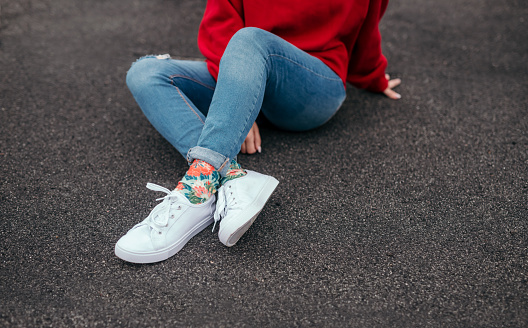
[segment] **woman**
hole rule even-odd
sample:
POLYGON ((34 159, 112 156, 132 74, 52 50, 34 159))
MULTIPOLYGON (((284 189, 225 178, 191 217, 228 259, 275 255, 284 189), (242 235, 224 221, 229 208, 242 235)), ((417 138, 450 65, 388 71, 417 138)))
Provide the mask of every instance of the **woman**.
POLYGON ((117 256, 127 261, 141 263, 162 261, 177 253, 191 238, 210 224, 219 222, 219 240, 227 246, 233 246, 251 225, 278 184, 273 177, 242 169, 236 160, 236 154, 261 152, 261 141, 256 119, 260 112, 277 128, 294 131, 303 131, 315 128, 327 122, 337 111, 345 99, 346 81, 360 88, 382 93, 395 100, 401 96, 392 90, 400 83, 400 79, 392 80, 385 73, 387 62, 381 51, 381 39, 378 26, 389 0, 291 0, 286 3, 278 0, 209 0, 199 29, 198 44, 206 62, 172 60, 169 55, 147 56, 133 64, 127 75, 127 84, 137 102, 151 123, 190 163, 189 169, 174 191, 149 183, 147 187, 167 194, 144 221, 135 226, 117 242, 115 250, 117 256))

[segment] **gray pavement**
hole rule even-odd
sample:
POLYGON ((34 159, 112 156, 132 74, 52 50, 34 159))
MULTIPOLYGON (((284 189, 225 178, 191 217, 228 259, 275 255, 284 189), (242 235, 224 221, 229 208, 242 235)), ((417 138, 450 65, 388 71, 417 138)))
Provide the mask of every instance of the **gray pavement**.
POLYGON ((177 0, 86 1, 58 0, 0 1, 0 327, 133 327, 222 326, 415 327, 523 327, 528 323, 528 41, 527 37, 528 5, 522 0, 405 0, 392 2, 382 23, 383 46, 392 76, 403 79, 401 102, 351 88, 344 106, 326 126, 307 133, 289 133, 263 127, 263 154, 239 157, 243 166, 274 176, 282 182, 254 225, 235 247, 225 248, 207 228, 173 258, 155 265, 131 265, 116 258, 112 250, 117 239, 151 210, 158 195, 144 188, 147 181, 173 187, 186 169, 185 160, 149 125, 126 88, 124 78, 131 62, 144 53, 171 53, 174 57, 201 58, 195 40, 205 1, 177 0))

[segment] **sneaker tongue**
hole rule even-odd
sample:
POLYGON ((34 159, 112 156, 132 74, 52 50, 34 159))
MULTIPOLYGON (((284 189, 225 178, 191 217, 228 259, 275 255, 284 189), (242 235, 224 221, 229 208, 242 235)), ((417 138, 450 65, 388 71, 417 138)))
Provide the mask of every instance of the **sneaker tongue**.
POLYGON ((162 214, 160 213, 158 213, 152 217, 152 221, 157 224, 159 225, 163 225, 166 224, 162 221, 164 221, 162 217, 162 214))

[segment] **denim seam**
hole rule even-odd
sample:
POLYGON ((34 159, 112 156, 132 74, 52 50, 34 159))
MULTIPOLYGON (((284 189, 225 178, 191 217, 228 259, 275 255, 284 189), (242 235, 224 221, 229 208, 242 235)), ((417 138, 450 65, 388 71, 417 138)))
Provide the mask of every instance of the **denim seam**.
MULTIPOLYGON (((252 104, 251 107, 252 110, 248 111, 248 115, 246 116, 244 126, 248 124, 250 116, 254 109, 257 101, 258 99, 258 95, 260 95, 262 90, 266 83, 261 83, 259 91, 255 96, 252 104)), ((240 138, 241 134, 239 134, 238 138, 234 140, 233 140, 233 145, 232 149, 236 144, 236 142, 235 140, 237 140, 240 138)), ((264 64, 268 65, 268 60, 270 56, 269 55, 267 59, 266 57, 266 63, 264 64)), ((269 73, 269 69, 264 71, 268 71, 269 73)), ((261 75, 263 74, 262 72, 261 75)))
POLYGON ((282 55, 276 54, 269 54, 268 57, 279 57, 291 62, 292 63, 299 66, 300 67, 307 70, 320 77, 328 80, 335 81, 341 81, 341 78, 333 78, 322 75, 297 62, 293 60, 282 55))
POLYGON ((224 163, 219 167, 217 171, 220 172, 222 172, 227 163, 230 163, 230 159, 226 157, 226 159, 224 163))
POLYGON ((215 89, 214 87, 207 85, 203 83, 202 82, 192 78, 191 77, 179 74, 169 76, 170 80, 171 78, 171 82, 174 86, 173 78, 180 78, 187 79, 203 86, 209 89, 214 91, 215 89))
POLYGON ((191 111, 195 114, 202 124, 205 124, 203 120, 201 118, 196 112, 194 109, 187 101, 178 87, 175 86, 176 89, 180 96, 184 101, 191 111))

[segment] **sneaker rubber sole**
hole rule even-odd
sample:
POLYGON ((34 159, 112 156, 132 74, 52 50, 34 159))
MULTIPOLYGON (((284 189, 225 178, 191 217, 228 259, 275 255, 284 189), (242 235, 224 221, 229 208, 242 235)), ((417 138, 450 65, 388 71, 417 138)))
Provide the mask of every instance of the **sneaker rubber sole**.
POLYGON ((221 227, 218 234, 220 241, 225 245, 229 247, 235 245, 242 236, 250 227, 253 223, 280 182, 271 176, 268 176, 267 180, 256 198, 243 212, 239 213, 237 217, 229 219, 229 222, 225 222, 221 227))

